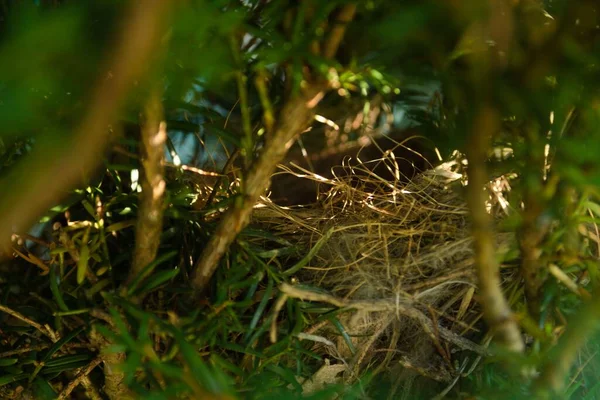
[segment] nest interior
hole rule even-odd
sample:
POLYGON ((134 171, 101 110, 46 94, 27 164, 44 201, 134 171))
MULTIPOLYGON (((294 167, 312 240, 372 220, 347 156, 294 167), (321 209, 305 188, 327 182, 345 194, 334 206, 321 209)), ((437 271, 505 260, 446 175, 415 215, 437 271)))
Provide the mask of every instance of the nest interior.
MULTIPOLYGON (((452 161, 426 171, 411 179, 403 179, 392 154, 387 152, 382 158, 366 162, 349 159, 332 170, 333 180, 299 169, 285 168, 286 173, 294 174, 300 179, 314 180, 329 188, 316 203, 303 207, 282 207, 265 198, 253 214, 253 222, 276 234, 293 242, 301 249, 301 260, 288 260, 287 264, 296 264, 291 285, 283 285, 280 290, 287 296, 326 304, 349 311, 338 315, 343 328, 321 322, 308 329, 306 338, 315 342, 314 349, 334 360, 328 367, 339 366, 338 382, 353 382, 368 370, 376 373, 387 372, 396 384, 410 376, 420 375, 439 382, 449 382, 471 370, 487 351, 485 343, 490 343, 481 326, 481 312, 476 300, 476 277, 472 257, 471 239, 466 205, 459 194, 463 176, 456 172, 460 162, 452 161), (385 179, 373 172, 383 166, 395 179, 385 179)), ((497 234, 499 253, 507 253, 513 241, 511 234, 497 234)), ((507 280, 512 276, 510 271, 504 275, 507 280)))

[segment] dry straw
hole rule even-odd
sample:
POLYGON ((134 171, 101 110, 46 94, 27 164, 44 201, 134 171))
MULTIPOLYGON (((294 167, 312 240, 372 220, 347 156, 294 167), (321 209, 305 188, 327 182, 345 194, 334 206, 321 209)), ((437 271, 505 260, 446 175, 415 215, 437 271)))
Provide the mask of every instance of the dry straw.
MULTIPOLYGON (((389 371, 399 377, 417 373, 439 381, 451 383, 466 367, 457 365, 458 359, 479 359, 488 352, 485 346, 475 343, 484 340, 484 335, 479 329, 480 311, 475 300, 475 275, 466 206, 455 189, 461 187, 461 175, 456 172, 457 162, 444 163, 411 179, 401 176, 392 152, 386 152, 381 159, 367 162, 347 158, 343 165, 333 169, 335 179, 326 179, 295 166, 284 168, 286 172, 319 182, 323 193, 317 203, 304 207, 281 207, 265 198, 253 214, 253 222, 297 245, 304 250, 306 264, 294 274, 296 285, 284 284, 279 287, 283 297, 331 305, 348 311, 339 318, 352 343, 348 344, 332 324, 318 324, 303 334, 323 338, 315 341, 314 350, 337 361, 336 366, 345 365, 344 383, 355 381, 368 368, 377 372, 389 371), (393 179, 385 179, 373 172, 383 168, 393 179)), ((498 238, 498 249, 508 248, 513 236, 501 234, 498 238)))

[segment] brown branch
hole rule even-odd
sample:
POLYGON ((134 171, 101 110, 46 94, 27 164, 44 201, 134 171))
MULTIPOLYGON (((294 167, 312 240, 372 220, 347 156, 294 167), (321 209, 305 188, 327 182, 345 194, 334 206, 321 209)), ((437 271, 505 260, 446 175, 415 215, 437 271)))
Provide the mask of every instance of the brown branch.
POLYGON ((80 182, 82 177, 96 166, 108 139, 109 130, 108 126, 116 119, 118 111, 134 81, 141 76, 163 31, 161 28, 171 2, 162 0, 149 0, 142 2, 132 2, 133 7, 122 32, 120 40, 109 63, 100 70, 105 71, 104 76, 100 79, 87 112, 73 136, 69 144, 50 152, 46 146, 36 147, 27 159, 0 181, 3 195, 0 201, 0 254, 11 255, 10 240, 12 232, 26 231, 38 217, 61 198, 67 191, 80 182))
MULTIPOLYGON (((232 166, 239 154, 239 149, 236 149, 229 157, 226 162, 222 169, 213 186, 211 193, 206 201, 203 205, 206 207, 212 204, 212 203, 216 197, 222 183, 223 177, 227 176, 229 170, 232 166)), ((197 201, 194 205, 194 209, 200 209, 202 205, 202 202, 197 201)))
POLYGON ((75 379, 69 383, 65 389, 61 392, 57 398, 57 400, 61 400, 69 398, 71 393, 78 385, 84 381, 94 368, 95 368, 102 362, 102 358, 98 357, 91 362, 87 367, 81 368, 75 379))
MULTIPOLYGON (((42 345, 37 345, 29 347, 21 348, 8 351, 0 353, 0 359, 29 352, 39 351, 44 350, 50 347, 50 344, 40 344, 42 345)), ((65 350, 78 349, 78 348, 89 349, 92 347, 90 344, 82 343, 66 343, 61 349, 65 350)))
MULTIPOLYGON (((125 383, 125 373, 118 367, 126 361, 126 354, 123 352, 114 352, 109 349, 113 343, 107 338, 102 335, 93 327, 89 336, 91 344, 102 351, 100 358, 103 363, 104 387, 103 389, 108 398, 112 400, 132 400, 135 398, 125 383)), ((112 321, 108 324, 113 326, 112 321)), ((104 312, 99 313, 104 314, 104 312)))
POLYGON ((145 107, 141 133, 142 156, 141 161, 142 168, 140 176, 142 192, 141 192, 137 219, 135 248, 133 262, 129 277, 129 283, 142 273, 143 269, 155 259, 160 243, 160 236, 162 232, 164 208, 164 197, 166 186, 164 178, 164 147, 167 137, 166 124, 163 120, 164 113, 161 101, 162 90, 154 89, 145 107))
MULTIPOLYGON (((314 109, 325 94, 328 85, 322 84, 307 85, 304 91, 295 97, 290 98, 284 105, 281 111, 274 131, 257 160, 253 163, 250 170, 242 183, 242 192, 235 205, 226 212, 205 248, 194 268, 192 275, 192 285, 199 293, 203 290, 215 271, 221 258, 239 233, 249 222, 254 205, 269 186, 271 177, 275 171, 276 167, 284 158, 296 138, 309 127, 314 118, 314 109)), ((330 58, 334 56, 340 44, 347 25, 352 19, 356 10, 356 5, 350 4, 342 9, 337 18, 342 24, 333 28, 325 45, 324 55, 330 58)))
POLYGON ((89 399, 90 400, 103 400, 103 398, 100 394, 95 386, 89 377, 90 376, 84 376, 81 381, 81 385, 84 389, 86 394, 89 399))
POLYGON ((323 46, 323 56, 330 59, 334 57, 340 45, 345 33, 347 25, 351 22, 354 17, 357 8, 356 4, 348 4, 342 8, 336 17, 335 26, 331 30, 329 36, 323 46))
POLYGON ((42 276, 48 274, 50 271, 49 267, 40 259, 34 255, 35 254, 30 253, 27 255, 18 250, 15 246, 12 250, 17 256, 21 257, 24 260, 34 265, 35 265, 41 269, 43 273, 41 274, 42 276))
MULTIPOLYGON (((111 352, 109 348, 113 344, 109 339, 98 332, 93 325, 89 336, 91 344, 102 351, 101 360, 103 361, 104 387, 104 391, 109 399, 120 400, 127 400, 134 399, 133 395, 125 384, 125 373, 119 369, 119 365, 125 362, 126 358, 126 354, 122 352, 111 352)), ((116 330, 112 316, 105 311, 100 309, 91 309, 90 315, 108 324, 112 330, 116 330)))
POLYGON ((281 111, 279 124, 270 141, 266 143, 263 150, 242 183, 242 192, 235 205, 226 212, 195 266, 192 278, 192 284, 197 290, 201 291, 209 281, 217 267, 218 263, 239 232, 248 224, 251 213, 255 204, 268 187, 270 179, 278 164, 282 161, 296 137, 308 128, 314 117, 313 109, 318 101, 314 100, 323 95, 321 90, 312 87, 304 93, 290 100, 281 111))
POLYGON ((269 98, 268 90, 267 85, 267 74, 264 69, 260 69, 257 74, 255 78, 255 86, 257 90, 263 111, 263 121, 265 128, 266 137, 269 139, 272 133, 275 120, 273 109, 271 102, 269 98))
POLYGON ((59 339, 58 335, 48 326, 43 326, 18 312, 13 310, 6 306, 0 304, 0 311, 10 315, 15 318, 31 326, 50 339, 54 343, 59 339))
POLYGON ((467 202, 470 210, 474 248, 474 259, 477 270, 481 300, 484 317, 490 328, 497 336, 500 342, 505 345, 507 349, 521 353, 524 349, 524 343, 517 323, 513 317, 508 303, 502 291, 499 267, 495 252, 495 241, 492 220, 486 210, 486 193, 483 189, 488 181, 486 168, 487 152, 492 133, 497 127, 499 118, 492 108, 483 106, 475 121, 467 149, 468 171, 467 202))

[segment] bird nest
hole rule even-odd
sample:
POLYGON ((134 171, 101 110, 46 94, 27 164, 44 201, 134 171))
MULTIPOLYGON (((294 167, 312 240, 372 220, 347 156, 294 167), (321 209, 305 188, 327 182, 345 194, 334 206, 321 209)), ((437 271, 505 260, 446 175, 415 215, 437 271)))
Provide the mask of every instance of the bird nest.
MULTIPOLYGON (((336 317, 316 322, 298 337, 314 342, 313 350, 329 360, 304 388, 309 391, 325 383, 354 382, 368 371, 375 374, 387 372, 395 388, 419 375, 450 384, 470 371, 487 351, 488 338, 482 331, 480 309, 476 300, 476 278, 467 209, 456 189, 461 187, 461 174, 455 172, 460 163, 450 162, 420 174, 412 179, 404 179, 394 167, 393 156, 370 162, 348 161, 334 170, 335 179, 326 179, 296 167, 284 169, 300 178, 318 181, 326 190, 317 203, 303 207, 281 207, 266 199, 254 211, 253 222, 282 238, 286 238, 301 248, 301 256, 288 261, 293 267, 286 271, 292 283, 281 285, 282 299, 290 297, 329 306, 337 312, 336 317), (394 179, 384 179, 373 172, 375 163, 385 163, 394 179)), ((500 255, 508 252, 513 240, 511 234, 497 234, 497 246, 500 255)), ((283 299, 275 308, 283 308, 283 299)), ((509 270, 504 279, 513 277, 509 270)))

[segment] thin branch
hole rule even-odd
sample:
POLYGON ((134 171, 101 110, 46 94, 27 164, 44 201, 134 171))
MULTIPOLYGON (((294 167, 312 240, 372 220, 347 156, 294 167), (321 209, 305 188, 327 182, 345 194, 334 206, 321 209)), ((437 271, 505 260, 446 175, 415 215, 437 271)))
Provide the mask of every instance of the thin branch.
POLYGON ((242 193, 238 198, 234 206, 225 213, 216 230, 211 237, 195 267, 192 278, 192 284, 198 291, 202 291, 212 276, 217 267, 218 263, 239 232, 248 224, 251 213, 255 204, 268 187, 272 175, 275 171, 276 167, 283 159, 296 137, 308 128, 314 117, 313 107, 319 102, 314 100, 323 95, 321 90, 311 87, 307 92, 292 99, 285 105, 281 112, 279 124, 273 135, 272 140, 266 143, 263 150, 242 183, 242 193))
POLYGON ((68 399, 70 395, 73 390, 81 383, 83 383, 84 379, 90 374, 92 370, 98 366, 102 361, 102 357, 98 357, 92 361, 87 367, 81 368, 75 379, 68 384, 65 388, 59 395, 57 398, 59 400, 68 399))
POLYGON ((26 261, 40 268, 43 272, 41 275, 45 275, 49 273, 50 271, 49 267, 40 259, 33 254, 31 252, 28 256, 20 251, 15 247, 13 247, 13 251, 16 255, 20 257, 26 261))
MULTIPOLYGON (((35 351, 39 351, 44 350, 50 347, 50 344, 42 344, 39 345, 12 350, 0 353, 0 359, 12 356, 26 353, 35 351)), ((92 347, 90 344, 82 343, 67 343, 61 347, 65 350, 82 348, 86 349, 90 349, 92 347)))
POLYGON ((340 45, 345 33, 347 25, 351 22, 354 17, 357 8, 356 4, 348 4, 344 6, 336 17, 335 25, 332 29, 323 47, 323 56, 330 59, 334 57, 340 45))
POLYGON ((488 181, 486 167, 487 152, 492 133, 496 129, 498 122, 498 117, 492 108, 483 107, 477 115, 467 149, 468 167, 467 201, 471 216, 473 242, 475 251, 474 259, 477 270, 481 300, 484 317, 491 330, 508 349, 517 352, 523 352, 524 344, 517 322, 513 317, 508 303, 503 294, 498 263, 496 259, 495 248, 495 240, 492 220, 486 209, 486 193, 483 189, 488 181))
POLYGON ((263 111, 263 122, 265 127, 266 135, 267 139, 269 139, 272 133, 275 120, 273 109, 269 96, 267 85, 267 73, 264 68, 259 69, 255 78, 255 86, 259 95, 263 111))
POLYGON ((235 74, 239 98, 240 108, 242 119, 242 125, 243 137, 241 141, 242 155, 244 159, 244 165, 248 166, 252 159, 253 135, 251 124, 250 108, 247 81, 247 77, 245 73, 240 52, 240 46, 238 41, 234 34, 231 39, 232 54, 239 70, 235 74))
MULTIPOLYGON (((219 190, 223 180, 223 177, 227 175, 228 171, 231 167, 235 161, 239 154, 239 149, 236 149, 229 157, 226 162, 221 171, 214 184, 211 192, 209 196, 204 205, 206 207, 212 204, 219 190)), ((199 207, 195 205, 195 209, 198 209, 199 207)), ((197 204, 200 205, 200 203, 197 204)))
POLYGON ((103 363, 104 385, 103 390, 107 397, 112 400, 129 400, 135 398, 125 383, 125 373, 118 367, 126 361, 126 354, 123 352, 113 352, 109 347, 113 344, 110 340, 99 333, 93 328, 89 337, 92 344, 103 352, 100 358, 103 363))
POLYGON ((112 316, 104 310, 98 309, 97 308, 95 309, 90 310, 89 315, 102 321, 103 321, 108 324, 111 328, 115 327, 112 316))
POLYGON ((142 154, 141 189, 139 209, 137 220, 135 249, 133 262, 129 277, 130 282, 142 273, 143 269, 155 259, 160 243, 160 236, 162 232, 164 208, 164 197, 166 186, 164 175, 164 148, 167 137, 166 124, 164 120, 164 113, 161 101, 162 90, 155 88, 151 94, 145 107, 141 135, 142 154))
POLYGON ((87 395, 90 400, 103 400, 103 398, 100 394, 95 386, 89 377, 90 376, 84 376, 81 381, 81 386, 83 386, 85 390, 85 394, 87 395))
POLYGON ((31 326, 50 339, 54 344, 58 339, 57 335, 52 329, 47 326, 43 326, 18 312, 13 310, 6 306, 0 304, 0 311, 10 315, 15 318, 31 326))
POLYGON ((71 188, 80 182, 82 177, 96 166, 108 140, 109 126, 117 117, 117 113, 134 81, 142 76, 163 31, 162 26, 171 2, 162 0, 150 0, 142 2, 134 2, 129 17, 123 20, 128 22, 123 28, 121 37, 109 63, 100 70, 105 72, 100 79, 87 112, 69 143, 51 152, 47 146, 37 146, 22 164, 8 173, 0 182, 3 194, 0 200, 0 254, 11 255, 10 238, 13 232, 26 231, 44 211, 53 205, 71 188))

